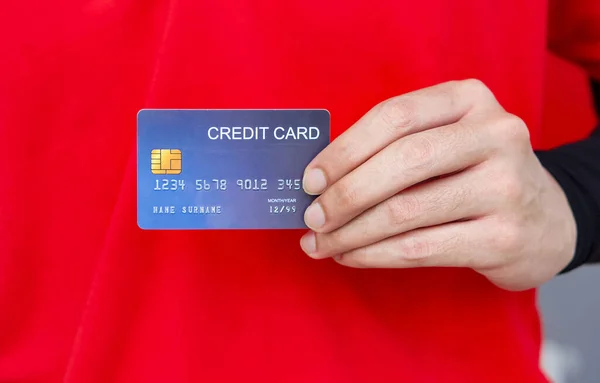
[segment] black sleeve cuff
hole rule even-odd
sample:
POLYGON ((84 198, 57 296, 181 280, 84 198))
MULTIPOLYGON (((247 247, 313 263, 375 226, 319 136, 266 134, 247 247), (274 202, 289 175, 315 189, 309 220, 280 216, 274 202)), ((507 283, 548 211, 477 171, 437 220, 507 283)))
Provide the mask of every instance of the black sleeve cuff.
POLYGON ((564 191, 574 215, 577 227, 577 240, 576 249, 573 259, 561 273, 565 273, 588 263, 600 261, 600 135, 595 139, 590 138, 586 140, 547 151, 538 151, 536 154, 541 163, 556 180, 564 191))

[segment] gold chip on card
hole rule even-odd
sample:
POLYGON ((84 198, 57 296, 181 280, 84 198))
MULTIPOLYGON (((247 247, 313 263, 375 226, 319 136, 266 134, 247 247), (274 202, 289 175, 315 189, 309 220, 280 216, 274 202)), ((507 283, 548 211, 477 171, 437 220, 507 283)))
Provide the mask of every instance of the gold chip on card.
POLYGON ((182 154, 181 150, 177 149, 153 149, 151 152, 151 169, 153 174, 161 175, 168 174, 180 174, 182 170, 182 154))

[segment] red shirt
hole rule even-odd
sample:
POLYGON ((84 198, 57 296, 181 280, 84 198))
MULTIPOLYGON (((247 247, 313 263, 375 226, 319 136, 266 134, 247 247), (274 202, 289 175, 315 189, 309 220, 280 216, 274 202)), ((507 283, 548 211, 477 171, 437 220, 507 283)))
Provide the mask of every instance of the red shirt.
MULTIPOLYGON (((88 383, 131 382, 545 382, 539 363, 541 332, 534 291, 508 292, 495 287, 479 274, 463 269, 367 270, 347 269, 329 260, 316 262, 302 253, 298 243, 303 231, 214 231, 144 232, 136 227, 136 112, 142 108, 327 108, 332 115, 332 136, 336 137, 376 103, 395 95, 448 80, 474 77, 485 81, 506 109, 527 121, 536 146, 541 138, 547 34, 547 1, 422 0, 418 1, 214 0, 63 1, 57 2, 13 1, 3 5, 0 22, 0 139, 3 149, 0 206, 0 381, 88 383)), ((598 0, 563 0, 564 6, 551 20, 552 48, 583 64, 590 73, 600 77, 600 12, 598 0)))

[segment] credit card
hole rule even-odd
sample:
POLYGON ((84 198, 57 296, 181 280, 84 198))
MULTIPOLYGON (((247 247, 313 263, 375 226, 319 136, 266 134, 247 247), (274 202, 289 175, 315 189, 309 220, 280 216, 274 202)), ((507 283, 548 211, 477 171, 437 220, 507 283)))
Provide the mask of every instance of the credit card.
POLYGON ((137 210, 138 227, 149 230, 168 229, 197 230, 208 229, 293 229, 306 228, 303 217, 306 209, 315 198, 305 193, 301 185, 305 166, 330 143, 330 116, 328 111, 323 109, 261 110, 204 110, 142 109, 137 116, 137 210))

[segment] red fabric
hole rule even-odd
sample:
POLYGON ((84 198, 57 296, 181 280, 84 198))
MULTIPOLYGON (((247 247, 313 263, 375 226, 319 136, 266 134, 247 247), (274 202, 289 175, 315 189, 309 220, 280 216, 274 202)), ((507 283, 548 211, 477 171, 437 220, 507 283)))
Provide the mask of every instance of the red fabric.
MULTIPOLYGON (((56 2, 14 1, 4 3, 0 21, 0 134, 4 154, 0 193, 0 382, 118 382, 255 381, 268 382, 545 382, 539 369, 540 325, 533 291, 517 293, 500 290, 472 271, 455 269, 390 270, 353 270, 328 261, 312 261, 299 250, 300 231, 262 232, 143 232, 137 228, 135 216, 135 116, 139 108, 329 108, 334 138, 378 101, 397 94, 450 79, 476 77, 488 84, 506 108, 526 120, 537 146, 541 138, 547 34, 545 1, 509 0, 491 3, 478 0, 373 1, 261 0, 212 1, 184 0, 64 1, 56 2)), ((589 56, 582 47, 576 59, 595 57, 591 47, 589 56)), ((593 33, 600 23, 587 24, 593 33)), ((596 0, 579 1, 593 7, 596 0)))
POLYGON ((600 2, 591 0, 549 0, 549 23, 548 44, 551 50, 559 55, 579 64, 593 77, 600 81, 600 2))
POLYGON ((584 139, 596 125, 597 121, 593 107, 588 75, 578 67, 552 54, 549 54, 546 67, 545 102, 543 114, 543 127, 540 148, 552 148, 562 144, 584 139))

